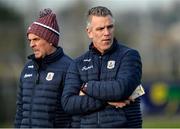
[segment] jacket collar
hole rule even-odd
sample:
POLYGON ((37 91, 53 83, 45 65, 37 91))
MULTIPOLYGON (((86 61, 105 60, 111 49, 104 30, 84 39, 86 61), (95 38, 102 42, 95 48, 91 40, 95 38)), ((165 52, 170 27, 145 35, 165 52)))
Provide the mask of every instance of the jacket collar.
POLYGON ((48 64, 56 61, 64 55, 63 49, 61 47, 57 47, 57 50, 53 53, 44 57, 43 59, 36 59, 34 54, 28 56, 28 59, 35 61, 38 65, 41 64, 48 64))
MULTIPOLYGON (((113 42, 113 43, 109 49, 105 51, 105 53, 103 55, 109 54, 115 51, 117 47, 118 42, 114 37, 113 42)), ((99 50, 97 50, 94 46, 92 42, 91 43, 89 46, 89 51, 96 54, 101 55, 102 55, 99 50)))

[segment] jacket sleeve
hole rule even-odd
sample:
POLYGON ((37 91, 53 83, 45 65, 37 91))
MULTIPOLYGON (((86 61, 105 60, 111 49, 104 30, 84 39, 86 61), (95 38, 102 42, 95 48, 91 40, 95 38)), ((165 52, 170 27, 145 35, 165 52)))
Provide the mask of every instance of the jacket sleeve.
POLYGON ((142 66, 141 59, 139 53, 135 50, 131 49, 127 51, 122 58, 121 63, 117 72, 117 75, 115 79, 114 80, 106 81, 89 81, 87 85, 86 91, 87 95, 91 96, 91 97, 105 101, 118 101, 126 99, 130 96, 135 89, 141 82, 142 66))
POLYGON ((76 115, 81 114, 87 113, 100 109, 102 106, 103 108, 103 102, 99 100, 86 95, 82 96, 79 96, 80 89, 82 84, 79 73, 78 74, 78 69, 74 61, 70 66, 66 75, 65 84, 65 86, 63 90, 61 101, 63 109, 67 112, 67 113, 76 115))
POLYGON ((16 108, 15 122, 14 123, 15 128, 20 128, 22 119, 22 109, 23 111, 22 106, 22 91, 21 82, 20 84, 17 95, 16 108))

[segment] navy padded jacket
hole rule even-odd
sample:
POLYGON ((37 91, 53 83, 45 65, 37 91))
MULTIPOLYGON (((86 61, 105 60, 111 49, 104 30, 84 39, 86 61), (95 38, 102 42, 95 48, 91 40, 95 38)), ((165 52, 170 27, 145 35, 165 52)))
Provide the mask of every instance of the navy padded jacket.
POLYGON ((62 105, 65 111, 73 115, 72 127, 83 127, 81 128, 102 127, 100 128, 107 127, 113 128, 122 127, 127 127, 125 128, 135 127, 140 128, 142 125, 142 121, 140 107, 140 100, 139 98, 129 105, 123 108, 116 108, 107 104, 107 102, 111 102, 125 100, 130 96, 135 89, 141 82, 142 66, 141 59, 139 53, 135 50, 119 44, 115 38, 112 46, 103 56, 90 44, 89 51, 84 54, 76 59, 74 63, 71 64, 68 70, 65 82, 65 86, 62 97, 62 105), (79 92, 81 87, 85 83, 87 83, 86 94, 85 96, 79 96, 79 92))
POLYGON ((65 127, 69 127, 71 119, 71 118, 68 114, 63 111, 61 104, 61 99, 62 91, 64 87, 65 76, 68 68, 70 64, 73 61, 69 57, 64 54, 62 48, 58 47, 56 51, 52 54, 47 56, 43 59, 42 60, 38 60, 34 58, 34 55, 29 56, 30 61, 26 64, 21 74, 20 81, 20 87, 18 92, 17 101, 17 108, 15 120, 15 128, 52 128, 65 127))

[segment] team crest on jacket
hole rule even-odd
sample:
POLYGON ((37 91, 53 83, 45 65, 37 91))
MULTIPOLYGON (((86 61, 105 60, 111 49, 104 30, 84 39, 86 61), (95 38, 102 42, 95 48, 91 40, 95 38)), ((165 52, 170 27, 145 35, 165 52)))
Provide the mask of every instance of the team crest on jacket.
POLYGON ((46 77, 47 82, 48 81, 51 81, 53 79, 54 73, 53 72, 49 72, 46 77))
POLYGON ((113 69, 115 66, 115 61, 113 60, 109 61, 108 60, 107 67, 109 69, 113 69))

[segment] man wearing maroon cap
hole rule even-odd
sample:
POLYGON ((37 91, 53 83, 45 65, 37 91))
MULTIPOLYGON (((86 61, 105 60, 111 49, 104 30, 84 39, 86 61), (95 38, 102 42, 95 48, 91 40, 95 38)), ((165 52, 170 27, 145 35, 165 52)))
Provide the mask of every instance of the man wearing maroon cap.
POLYGON ((64 112, 61 105, 61 96, 64 85, 64 81, 67 69, 72 61, 72 59, 65 55, 62 48, 58 46, 59 36, 59 29, 55 14, 53 13, 51 9, 45 9, 40 13, 40 17, 34 22, 30 25, 27 31, 27 36, 29 41, 29 45, 32 49, 33 53, 32 55, 28 56, 29 61, 26 64, 24 68, 21 73, 20 80, 20 86, 18 91, 17 100, 17 109, 15 119, 15 128, 62 128, 69 127, 70 123, 71 117, 64 112))

